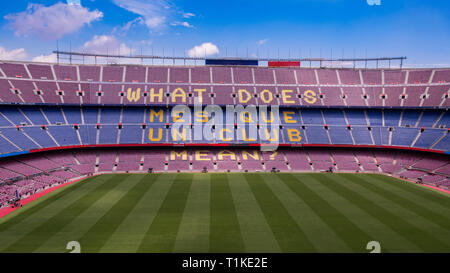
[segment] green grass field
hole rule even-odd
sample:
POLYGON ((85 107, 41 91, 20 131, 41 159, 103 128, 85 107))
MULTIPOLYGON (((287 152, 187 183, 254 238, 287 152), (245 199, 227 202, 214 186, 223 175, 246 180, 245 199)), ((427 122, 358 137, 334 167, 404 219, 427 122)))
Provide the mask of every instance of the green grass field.
POLYGON ((70 241, 78 241, 81 245, 81 252, 324 252, 370 252, 366 248, 368 241, 379 241, 382 252, 450 252, 450 196, 410 183, 380 175, 354 174, 189 174, 128 174, 96 176, 73 184, 51 193, 0 219, 0 252, 68 252, 65 245, 70 241))

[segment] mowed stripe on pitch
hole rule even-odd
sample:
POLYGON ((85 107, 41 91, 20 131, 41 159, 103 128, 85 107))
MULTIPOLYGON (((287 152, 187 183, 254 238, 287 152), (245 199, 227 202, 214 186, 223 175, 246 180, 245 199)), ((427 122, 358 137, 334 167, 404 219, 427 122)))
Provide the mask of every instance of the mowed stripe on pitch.
MULTIPOLYGON (((380 185, 379 180, 374 176, 361 176, 361 179, 368 183, 362 183, 358 184, 372 191, 396 204, 409 211, 416 214, 437 225, 443 229, 438 233, 443 233, 448 238, 450 238, 450 211, 448 212, 449 214, 441 214, 422 205, 418 199, 413 197, 407 198, 403 196, 396 190, 386 189, 384 183, 380 185)), ((347 175, 343 175, 344 177, 348 178, 347 175)), ((449 200, 450 203, 450 197, 449 200)))
POLYGON ((252 253, 262 252, 265 253, 279 253, 281 250, 275 237, 258 202, 253 194, 247 181, 248 175, 244 174, 227 174, 232 197, 235 207, 246 251, 252 253))
POLYGON ((110 198, 116 203, 112 203, 108 206, 109 210, 93 225, 86 231, 82 237, 78 240, 82 246, 83 252, 98 252, 105 243, 118 227, 151 185, 156 176, 149 176, 140 174, 128 177, 124 177, 123 182, 124 186, 120 191, 119 195, 110 198))
POLYGON ((44 196, 16 211, 2 218, 1 221, 6 221, 0 225, 0 251, 2 251, 20 238, 39 226, 45 221, 51 218, 67 208, 72 203, 82 195, 100 185, 102 181, 107 181, 106 177, 102 177, 96 176, 73 184, 57 190, 44 196))
MULTIPOLYGON (((65 248, 68 241, 80 241, 80 238, 114 205, 121 196, 127 192, 130 187, 130 182, 134 182, 133 175, 119 175, 114 178, 120 181, 105 194, 93 203, 92 206, 87 209, 74 218, 55 234, 46 241, 38 248, 33 251, 36 252, 68 252, 65 248)), ((82 251, 86 253, 86 248, 82 244, 82 251)))
POLYGON ((228 179, 226 174, 211 174, 211 184, 210 207, 210 252, 215 253, 246 252, 235 207, 231 193, 230 187, 228 183, 228 179))
MULTIPOLYGON (((421 250, 414 244, 410 242, 385 225, 376 218, 371 215, 343 197, 338 193, 326 187, 313 176, 309 174, 292 174, 306 183, 303 184, 321 196, 328 204, 337 210, 373 240, 382 242, 382 246, 383 252, 400 252, 405 249, 407 249, 412 252, 420 252, 421 250)), ((361 246, 358 252, 367 252, 366 246, 369 241, 362 241, 357 237, 353 237, 349 235, 346 240, 353 240, 355 245, 361 246)), ((329 218, 329 221, 338 221, 334 224, 339 224, 339 218, 329 218)), ((316 234, 315 238, 320 238, 321 236, 316 234)), ((331 183, 336 183, 331 180, 328 181, 331 183)))
POLYGON ((343 197, 361 208, 374 217, 378 218, 381 222, 405 238, 419 247, 424 251, 428 252, 443 251, 448 251, 448 247, 444 243, 437 239, 426 231, 418 228, 408 221, 404 219, 404 215, 394 212, 393 213, 394 204, 392 202, 388 203, 373 192, 368 191, 364 192, 358 184, 339 175, 317 176, 317 174, 310 174, 315 177, 324 185, 338 193, 343 197), (330 183, 330 179, 336 182, 338 183, 330 183))
POLYGON ((178 174, 159 210, 155 218, 143 238, 139 247, 138 252, 172 252, 183 214, 192 181, 193 175, 191 174, 178 174))
MULTIPOLYGON (((384 195, 385 191, 379 192, 379 188, 374 187, 366 180, 369 178, 362 176, 359 180, 355 179, 349 180, 347 175, 340 174, 334 178, 338 179, 343 177, 347 181, 351 183, 342 184, 353 189, 358 189, 358 192, 367 198, 373 200, 374 203, 381 205, 385 208, 387 208, 389 212, 395 214, 399 220, 400 219, 409 224, 413 232, 420 231, 416 236, 421 241, 425 240, 429 242, 436 240, 448 245, 447 249, 450 249, 450 231, 442 227, 431 221, 426 217, 424 217, 407 206, 412 205, 406 200, 407 203, 402 203, 403 198, 397 199, 392 194, 388 192, 384 195)), ((444 225, 444 221, 449 221, 444 219, 440 222, 444 225)), ((434 252, 431 248, 426 252, 434 252)), ((436 246, 441 247, 444 245, 437 244, 436 246)), ((417 209, 421 210, 419 205, 417 209)), ((440 248, 436 248, 437 252, 440 248)), ((414 208, 418 206, 417 204, 414 208)))
POLYGON ((280 247, 283 252, 315 252, 317 251, 309 239, 301 228, 297 224, 278 198, 267 185, 259 174, 249 174, 246 175, 248 183, 265 216, 280 247))
POLYGON ((412 201, 417 204, 426 204, 426 208, 434 214, 438 214, 446 217, 450 219, 450 195, 430 189, 424 186, 386 176, 387 175, 369 174, 361 174, 361 178, 369 178, 368 182, 377 185, 385 190, 412 201), (425 193, 425 196, 432 196, 436 197, 431 203, 429 199, 424 197, 423 193, 425 193))
POLYGON ((174 181, 177 174, 164 174, 158 176, 155 181, 144 194, 133 209, 120 224, 101 249, 100 252, 112 253, 119 252, 133 253, 137 251, 149 227, 157 215, 158 211, 174 181))
MULTIPOLYGON (((280 175, 276 174, 261 175, 262 180, 263 178, 268 186, 278 198, 289 213, 310 240, 317 252, 351 252, 351 248, 338 236, 336 235, 335 231, 324 222, 314 211, 311 207, 285 184, 280 178, 280 175)), ((299 251, 303 251, 302 246, 298 246, 299 251)))
POLYGON ((307 176, 304 178, 299 178, 291 174, 282 174, 280 177, 282 181, 308 205, 346 244, 355 252, 362 252, 366 246, 360 242, 367 242, 371 241, 371 237, 364 231, 347 218, 343 213, 332 206, 318 193, 315 192, 305 185, 316 182, 314 181, 308 181, 307 176))
POLYGON ((196 173, 194 176, 181 222, 179 228, 174 248, 174 252, 183 253, 189 252, 198 253, 205 253, 209 252, 209 236, 210 214, 210 178, 211 178, 209 174, 200 174, 196 173))
MULTIPOLYGON (((429 202, 445 207, 450 210, 450 205, 449 198, 448 194, 437 192, 424 186, 417 185, 400 179, 391 179, 390 177, 383 175, 376 175, 376 177, 387 184, 410 193, 421 197, 429 202)), ((362 174, 364 176, 368 174, 362 174)))
POLYGON ((7 248, 6 247, 5 252, 32 252, 34 251, 55 234, 63 228, 75 218, 89 208, 98 200, 105 195, 121 181, 117 176, 108 176, 106 181, 77 200, 65 209, 46 221, 42 224, 34 229, 7 248))

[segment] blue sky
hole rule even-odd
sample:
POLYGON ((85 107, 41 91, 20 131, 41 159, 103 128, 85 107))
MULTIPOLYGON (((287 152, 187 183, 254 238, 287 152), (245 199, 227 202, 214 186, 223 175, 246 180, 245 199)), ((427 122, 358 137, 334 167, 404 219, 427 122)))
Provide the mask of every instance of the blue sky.
POLYGON ((125 54, 155 53, 169 55, 185 55, 198 56, 202 55, 252 57, 258 56, 265 57, 299 57, 354 57, 407 56, 407 66, 450 66, 450 0, 380 0, 382 5, 369 5, 366 0, 231 0, 224 1, 189 0, 80 0, 81 6, 69 5, 67 1, 29 1, 15 0, 2 7, 0 19, 0 59, 54 61, 54 56, 50 53, 56 49, 57 40, 61 50, 100 52, 119 52, 125 54))

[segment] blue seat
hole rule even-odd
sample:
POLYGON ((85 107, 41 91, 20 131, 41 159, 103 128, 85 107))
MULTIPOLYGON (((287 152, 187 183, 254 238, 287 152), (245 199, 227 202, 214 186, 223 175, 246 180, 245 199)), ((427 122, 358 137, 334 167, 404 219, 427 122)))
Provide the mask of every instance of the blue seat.
POLYGON ((41 129, 41 127, 24 127, 23 129, 25 133, 27 133, 32 139, 38 143, 43 147, 56 147, 57 145, 51 138, 47 133, 45 130, 41 129))
POLYGON ((7 119, 8 119, 16 125, 20 125, 21 123, 25 123, 29 125, 31 125, 30 123, 22 113, 16 108, 11 107, 1 108, 0 112, 5 115, 7 119))
POLYGON ((51 125, 52 124, 58 124, 56 123, 66 124, 62 113, 59 107, 43 107, 42 109, 44 113, 48 119, 51 125))
POLYGON ((82 145, 95 144, 96 144, 96 142, 97 130, 95 125, 80 125, 78 130, 79 132, 82 143, 82 145))
POLYGON ((118 127, 117 125, 102 125, 100 128, 99 136, 99 140, 98 144, 115 144, 117 143, 118 127))
POLYGON ((448 134, 438 142, 433 148, 433 149, 442 150, 448 152, 450 152, 450 134, 448 134))
POLYGON ((411 146, 412 143, 417 136, 419 132, 420 131, 416 128, 409 128, 395 127, 392 133, 392 138, 391 145, 400 146, 411 146))
POLYGON ((138 144, 142 143, 142 134, 143 132, 142 125, 123 125, 121 130, 120 131, 120 144, 138 144))
POLYGON ((326 109, 322 111, 325 119, 326 124, 331 125, 347 125, 346 121, 345 120, 343 112, 341 110, 331 109, 326 109))
POLYGON ((363 111, 359 110, 346 110, 345 113, 347 117, 349 124, 353 126, 354 125, 363 125, 367 126, 366 118, 363 111))
POLYGON ((41 125, 48 124, 47 120, 44 117, 41 111, 40 112, 40 108, 34 107, 24 107, 20 109, 22 110, 22 112, 29 118, 34 125, 41 125))
POLYGON ((50 133, 61 146, 80 145, 80 143, 75 130, 73 126, 69 125, 59 125, 54 126, 48 126, 48 130, 50 133))
POLYGON ((370 125, 373 126, 381 126, 383 125, 382 120, 382 112, 379 110, 366 110, 367 115, 369 119, 370 125))
POLYGON ((123 108, 122 123, 125 124, 129 123, 132 124, 140 124, 144 122, 144 108, 138 107, 130 107, 126 108, 123 108))
POLYGON ((316 109, 303 109, 300 111, 302 118, 303 122, 306 126, 308 124, 317 125, 323 125, 324 123, 324 121, 320 110, 316 109))
POLYGON ((83 107, 82 112, 83 112, 84 120, 84 124, 97 124, 98 122, 98 118, 99 108, 95 107, 83 107))
POLYGON ((4 128, 0 130, 2 134, 6 137, 12 142, 24 150, 36 149, 41 148, 38 146, 32 141, 22 133, 22 130, 20 131, 15 128, 4 128))
POLYGON ((373 145, 372 139, 370 135, 370 132, 367 127, 363 126, 352 126, 352 131, 353 137, 355 141, 355 144, 360 145, 373 145))
POLYGON ((421 111, 413 110, 404 110, 403 113, 402 117, 401 126, 405 126, 408 125, 411 127, 417 126, 416 125, 421 113, 421 111))
POLYGON ((101 112, 100 119, 102 124, 118 124, 120 119, 120 117, 121 109, 117 107, 112 107, 114 108, 101 108, 101 112))
POLYGON ((430 128, 434 125, 441 115, 443 113, 440 111, 433 111, 429 110, 427 111, 423 111, 422 118, 421 116, 420 120, 418 124, 418 127, 430 127, 430 128))
POLYGON ((444 135, 445 131, 446 130, 438 129, 425 129, 427 130, 423 131, 418 139, 415 144, 414 147, 423 148, 430 148, 438 139, 444 135))
POLYGON ((329 126, 328 129, 332 143, 333 144, 349 144, 349 145, 353 144, 353 140, 352 140, 350 132, 347 128, 346 126, 329 126))
POLYGON ((330 142, 328 138, 327 132, 323 126, 307 126, 306 129, 306 133, 309 145, 310 144, 330 144, 330 142))
POLYGON ((70 125, 77 124, 81 124, 82 122, 81 115, 81 111, 79 107, 64 107, 63 110, 66 117, 67 121, 69 124, 70 125))
POLYGON ((383 111, 384 115, 384 126, 398 126, 399 124, 401 112, 401 110, 385 110, 383 111))

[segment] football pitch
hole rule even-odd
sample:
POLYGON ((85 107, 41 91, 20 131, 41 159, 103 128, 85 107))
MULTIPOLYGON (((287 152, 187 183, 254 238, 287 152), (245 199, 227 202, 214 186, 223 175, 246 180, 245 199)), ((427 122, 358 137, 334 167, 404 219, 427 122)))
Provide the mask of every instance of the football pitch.
POLYGON ((382 252, 450 252, 450 197, 442 193, 383 175, 359 174, 282 173, 274 174, 250 173, 231 174, 227 173, 201 174, 197 173, 167 174, 108 174, 92 177, 72 184, 57 190, 0 219, 0 252, 70 252, 65 247, 70 240, 79 242, 82 252, 192 252, 196 253, 259 252, 359 252, 366 253, 371 251, 365 248, 370 241, 380 242, 382 252))

